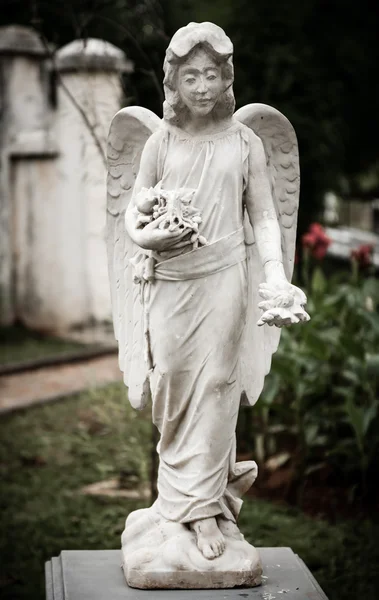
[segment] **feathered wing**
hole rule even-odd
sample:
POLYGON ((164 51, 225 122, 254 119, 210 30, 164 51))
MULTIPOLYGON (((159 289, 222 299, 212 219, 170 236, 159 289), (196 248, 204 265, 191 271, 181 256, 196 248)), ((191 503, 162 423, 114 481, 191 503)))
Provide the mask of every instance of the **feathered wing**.
MULTIPOLYGON (((254 131, 262 140, 266 153, 268 173, 271 183, 272 194, 281 231, 281 241, 284 267, 288 282, 292 278, 294 262, 300 183, 300 174, 297 138, 292 125, 284 115, 272 107, 259 103, 246 105, 236 112, 235 117, 254 131)), ((275 327, 270 327, 266 324, 259 328, 256 324, 261 315, 258 305, 261 299, 258 293, 259 284, 265 281, 264 274, 254 239, 253 231, 247 215, 245 213, 245 236, 247 247, 249 286, 249 306, 241 364, 243 388, 250 404, 255 404, 262 390, 265 376, 270 370, 272 354, 278 349, 281 330, 275 327)))
POLYGON ((124 375, 125 384, 129 387, 129 398, 134 408, 142 408, 144 403, 143 387, 146 377, 147 367, 143 358, 143 330, 142 307, 140 300, 139 286, 133 284, 133 274, 130 260, 139 250, 127 234, 125 226, 125 211, 131 199, 135 180, 138 173, 142 151, 147 140, 153 132, 159 128, 161 121, 155 114, 144 108, 135 106, 122 109, 113 118, 108 136, 107 151, 108 166, 107 189, 107 214, 106 235, 114 330, 119 348, 119 366, 124 375))

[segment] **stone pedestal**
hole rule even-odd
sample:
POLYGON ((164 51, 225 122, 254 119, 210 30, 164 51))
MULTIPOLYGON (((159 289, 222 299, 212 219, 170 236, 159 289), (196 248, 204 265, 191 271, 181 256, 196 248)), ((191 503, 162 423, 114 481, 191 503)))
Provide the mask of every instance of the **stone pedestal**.
POLYGON ((225 549, 221 555, 211 560, 204 557, 197 547, 196 536, 187 525, 165 520, 153 506, 135 511, 129 514, 122 537, 123 569, 127 584, 133 588, 148 589, 207 589, 243 587, 250 588, 261 584, 262 567, 259 554, 255 548, 246 541, 236 525, 230 521, 218 518, 218 526, 224 537, 225 549))
POLYGON ((63 551, 59 557, 55 557, 46 563, 46 600, 191 600, 239 600, 243 598, 249 600, 271 600, 283 598, 287 600, 304 600, 308 598, 315 600, 327 600, 326 596, 302 560, 289 548, 258 548, 263 567, 262 585, 254 588, 238 588, 221 590, 141 590, 128 587, 122 571, 122 556, 120 550, 96 551, 63 551))

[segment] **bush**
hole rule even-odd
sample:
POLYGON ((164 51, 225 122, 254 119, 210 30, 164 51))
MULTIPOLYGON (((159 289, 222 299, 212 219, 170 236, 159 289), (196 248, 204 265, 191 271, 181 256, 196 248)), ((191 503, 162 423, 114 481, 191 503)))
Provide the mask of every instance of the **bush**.
POLYGON ((310 255, 306 253, 303 269, 303 278, 307 281, 308 311, 312 318, 308 324, 283 330, 280 346, 273 360, 271 372, 266 379, 264 390, 253 417, 255 434, 261 437, 258 446, 261 461, 270 455, 289 450, 295 469, 295 481, 298 492, 307 477, 319 470, 327 470, 333 474, 333 481, 338 485, 349 486, 352 495, 366 495, 374 474, 379 455, 379 406, 378 393, 379 371, 379 282, 373 277, 365 277, 356 260, 352 259, 352 274, 342 274, 326 279, 320 266, 312 263, 310 255))

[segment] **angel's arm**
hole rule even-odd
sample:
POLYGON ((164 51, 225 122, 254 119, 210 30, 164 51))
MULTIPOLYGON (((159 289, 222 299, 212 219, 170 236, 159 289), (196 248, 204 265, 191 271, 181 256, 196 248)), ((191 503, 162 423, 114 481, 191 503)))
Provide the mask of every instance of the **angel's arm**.
POLYGON ((157 183, 157 169, 159 149, 162 137, 162 129, 151 135, 147 141, 142 152, 139 171, 135 183, 131 200, 125 214, 125 226, 128 233, 133 242, 142 248, 161 252, 175 248, 180 248, 184 245, 189 245, 191 240, 187 240, 183 245, 183 241, 188 234, 188 230, 169 231, 169 229, 159 229, 160 221, 166 217, 162 216, 148 224, 144 228, 140 228, 137 222, 138 213, 135 203, 135 196, 144 188, 154 187, 157 183))
POLYGON ((127 231, 132 240, 139 245, 141 241, 137 225, 137 212, 135 208, 135 197, 140 192, 143 187, 147 188, 154 187, 157 183, 157 165, 159 146, 161 137, 159 131, 150 136, 146 143, 142 152, 139 170, 136 179, 131 200, 125 214, 125 223, 127 231))
POLYGON ((276 283, 287 281, 284 270, 281 246, 281 234, 272 196, 270 183, 266 165, 266 157, 262 141, 253 132, 249 131, 250 144, 249 153, 249 163, 247 188, 245 194, 246 207, 253 230, 255 239, 264 270, 266 281, 276 283))

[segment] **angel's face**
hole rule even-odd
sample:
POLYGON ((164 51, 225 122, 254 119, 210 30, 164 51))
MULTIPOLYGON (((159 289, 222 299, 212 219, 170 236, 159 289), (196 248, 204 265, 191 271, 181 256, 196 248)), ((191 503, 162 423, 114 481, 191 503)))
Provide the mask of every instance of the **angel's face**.
POLYGON ((194 117, 204 117, 211 113, 220 96, 224 91, 224 84, 222 76, 221 68, 207 52, 202 49, 197 49, 178 70, 178 91, 181 99, 194 117))

